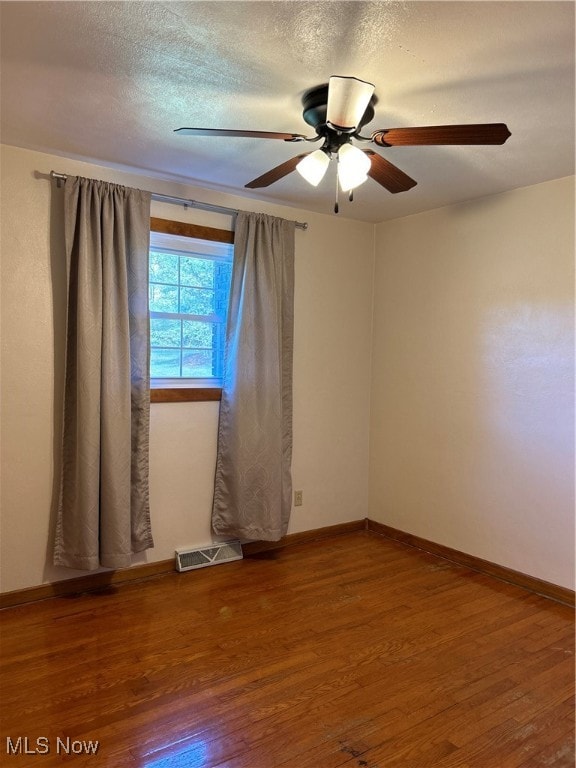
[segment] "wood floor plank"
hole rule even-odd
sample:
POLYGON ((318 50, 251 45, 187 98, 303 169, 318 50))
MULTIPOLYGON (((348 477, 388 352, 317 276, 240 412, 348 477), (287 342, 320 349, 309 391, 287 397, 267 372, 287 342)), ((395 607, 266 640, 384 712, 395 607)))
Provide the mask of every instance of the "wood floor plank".
POLYGON ((574 763, 574 618, 572 609, 394 541, 363 531, 248 557, 237 562, 183 574, 168 574, 70 598, 61 597, 0 611, 0 762, 22 768, 51 768, 72 760, 75 768, 423 768, 567 768, 574 763), (56 749, 60 743, 99 741, 98 753, 66 755, 56 749), (29 751, 7 755, 8 738, 14 750, 18 737, 28 738, 29 751), (50 740, 48 754, 32 752, 40 736, 50 740))
POLYGON ((576 763, 576 755, 574 741, 571 733, 567 732, 543 749, 540 750, 525 761, 519 764, 518 768, 573 768, 576 763))

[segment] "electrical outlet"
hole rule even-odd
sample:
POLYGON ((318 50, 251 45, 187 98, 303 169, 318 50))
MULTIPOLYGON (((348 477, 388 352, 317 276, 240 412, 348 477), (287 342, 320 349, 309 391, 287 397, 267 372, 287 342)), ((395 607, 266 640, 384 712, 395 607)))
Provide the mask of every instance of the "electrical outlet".
POLYGON ((294 506, 302 506, 303 504, 303 491, 301 490, 296 490, 294 493, 294 506))

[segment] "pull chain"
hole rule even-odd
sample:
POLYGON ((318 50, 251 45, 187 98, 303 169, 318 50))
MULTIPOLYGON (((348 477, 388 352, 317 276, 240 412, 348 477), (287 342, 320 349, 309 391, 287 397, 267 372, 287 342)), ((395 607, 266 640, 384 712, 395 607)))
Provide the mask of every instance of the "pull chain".
POLYGON ((337 154, 336 175, 336 181, 335 198, 334 213, 338 215, 339 209, 339 204, 338 199, 339 195, 338 180, 338 172, 339 158, 337 154))

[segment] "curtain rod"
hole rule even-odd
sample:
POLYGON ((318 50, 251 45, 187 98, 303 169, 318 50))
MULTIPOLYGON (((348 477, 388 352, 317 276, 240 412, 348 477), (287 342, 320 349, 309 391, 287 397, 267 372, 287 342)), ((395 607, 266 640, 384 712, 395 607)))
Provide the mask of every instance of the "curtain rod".
MULTIPOLYGON (((234 215, 238 213, 237 209, 227 207, 198 201, 194 200, 156 193, 151 193, 152 199, 159 202, 164 202, 211 211, 234 215)), ((66 181, 68 175, 51 170, 50 177, 58 182, 66 181)), ((308 227, 308 222, 301 222, 295 221, 295 227, 306 231, 308 227)))

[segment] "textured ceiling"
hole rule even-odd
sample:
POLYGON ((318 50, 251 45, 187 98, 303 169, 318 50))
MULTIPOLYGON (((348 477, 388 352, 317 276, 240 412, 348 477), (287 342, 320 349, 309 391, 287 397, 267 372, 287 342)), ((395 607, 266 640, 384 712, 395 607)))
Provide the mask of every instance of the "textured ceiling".
POLYGON ((412 190, 392 195, 370 179, 356 191, 356 202, 341 204, 342 216, 375 222, 574 174, 574 2, 336 2, 5 2, 1 3, 1 136, 4 143, 143 171, 147 174, 328 213, 332 210, 335 183, 331 172, 316 190, 294 173, 266 189, 253 192, 244 189, 245 183, 303 150, 301 145, 279 141, 177 136, 172 130, 182 126, 253 129, 313 134, 302 118, 301 96, 307 88, 326 82, 331 74, 350 75, 375 83, 378 100, 375 118, 365 129, 486 122, 506 122, 512 134, 506 145, 481 147, 400 147, 377 150, 419 182, 412 190))

